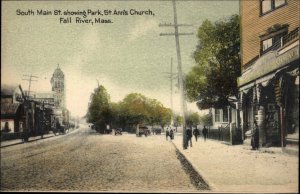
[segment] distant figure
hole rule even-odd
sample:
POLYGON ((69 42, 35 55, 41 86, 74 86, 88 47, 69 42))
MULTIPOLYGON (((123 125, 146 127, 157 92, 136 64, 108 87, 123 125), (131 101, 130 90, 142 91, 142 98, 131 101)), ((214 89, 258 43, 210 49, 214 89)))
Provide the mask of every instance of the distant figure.
POLYGON ((190 141, 190 147, 192 147, 192 130, 188 128, 186 131, 187 141, 188 145, 189 143, 190 141))
POLYGON ((174 139, 174 133, 172 128, 170 131, 170 138, 171 140, 174 139))
POLYGON ((193 130, 193 134, 195 137, 196 143, 198 138, 198 137, 200 134, 199 128, 198 130, 197 128, 193 130))
POLYGON ((202 131, 204 139, 205 142, 207 137, 208 131, 208 129, 206 127, 205 125, 202 131))
POLYGON ((252 150, 257 150, 259 146, 259 131, 258 126, 256 120, 254 120, 254 123, 252 133, 251 142, 252 150))
POLYGON ((8 121, 7 123, 6 121, 3 129, 3 132, 10 132, 11 131, 9 125, 8 121))
POLYGON ((168 127, 166 130, 166 140, 168 140, 168 136, 170 135, 169 132, 168 127))

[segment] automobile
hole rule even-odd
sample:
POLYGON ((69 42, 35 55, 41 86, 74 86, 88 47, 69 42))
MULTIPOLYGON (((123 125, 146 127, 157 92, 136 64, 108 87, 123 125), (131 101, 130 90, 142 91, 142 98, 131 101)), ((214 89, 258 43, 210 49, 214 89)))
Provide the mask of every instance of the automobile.
POLYGON ((160 135, 162 130, 159 128, 155 128, 151 131, 156 135, 160 135))
POLYGON ((144 126, 138 126, 136 132, 136 136, 138 137, 142 137, 140 136, 145 135, 145 137, 148 137, 146 136, 151 135, 150 130, 149 131, 148 127, 144 126))
POLYGON ((112 133, 112 129, 105 129, 104 132, 104 134, 111 134, 112 133))
POLYGON ((115 130, 115 135, 122 135, 122 128, 118 128, 116 129, 115 130))

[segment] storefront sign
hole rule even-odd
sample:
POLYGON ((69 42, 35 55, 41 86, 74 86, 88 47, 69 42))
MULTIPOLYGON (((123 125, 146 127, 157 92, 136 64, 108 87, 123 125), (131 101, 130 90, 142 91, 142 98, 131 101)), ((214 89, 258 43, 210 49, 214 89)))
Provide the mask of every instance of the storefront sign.
POLYGON ((279 56, 277 52, 271 52, 263 56, 256 61, 251 70, 244 75, 238 78, 238 86, 242 86, 254 80, 280 68, 285 66, 294 61, 298 59, 299 61, 299 45, 297 45, 297 46, 286 52, 280 55, 279 56))

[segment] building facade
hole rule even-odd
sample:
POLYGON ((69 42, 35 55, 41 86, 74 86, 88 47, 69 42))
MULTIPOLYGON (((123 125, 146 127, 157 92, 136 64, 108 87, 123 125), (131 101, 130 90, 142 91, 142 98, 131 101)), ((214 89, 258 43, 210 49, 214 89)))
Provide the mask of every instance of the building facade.
POLYGON ((241 130, 238 125, 239 121, 239 120, 235 103, 229 103, 231 104, 220 109, 212 108, 210 110, 211 120, 212 122, 210 126, 208 126, 208 138, 227 142, 231 144, 241 144, 242 142, 241 135, 242 137, 241 130))
POLYGON ((241 126, 244 139, 245 133, 253 128, 254 121, 257 122, 259 129, 259 146, 280 146, 285 147, 288 143, 295 142, 299 142, 299 19, 300 1, 294 0, 258 0, 248 1, 240 0, 241 29, 241 41, 242 75, 238 78, 238 82, 240 97, 239 113, 241 118, 241 126))
POLYGON ((22 132, 24 127, 25 121, 24 105, 17 100, 21 98, 21 92, 18 86, 7 86, 3 85, 5 86, 1 86, 1 132, 8 133, 15 133, 22 132))

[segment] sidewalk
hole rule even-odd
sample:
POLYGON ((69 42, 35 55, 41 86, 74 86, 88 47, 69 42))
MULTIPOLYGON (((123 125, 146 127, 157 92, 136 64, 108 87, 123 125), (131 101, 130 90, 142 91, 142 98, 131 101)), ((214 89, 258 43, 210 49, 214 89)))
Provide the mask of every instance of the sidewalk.
MULTIPOLYGON (((13 139, 15 140, 10 140, 2 141, 0 142, 0 146, 1 148, 20 144, 24 143, 22 141, 22 139, 13 139)), ((30 137, 28 142, 36 141, 42 139, 40 135, 38 135, 40 136, 30 137)), ((47 139, 48 138, 56 136, 52 133, 49 134, 45 134, 43 137, 43 139, 47 139)))
POLYGON ((196 142, 194 136, 192 140, 193 146, 183 151, 182 140, 182 135, 178 135, 174 138, 173 143, 178 150, 182 153, 195 169, 210 186, 213 192, 274 192, 289 192, 298 193, 298 180, 299 160, 298 156, 289 155, 281 151, 281 148, 266 148, 256 151, 251 150, 248 145, 227 145, 219 141, 212 140, 208 139, 205 143, 202 137, 196 142))

